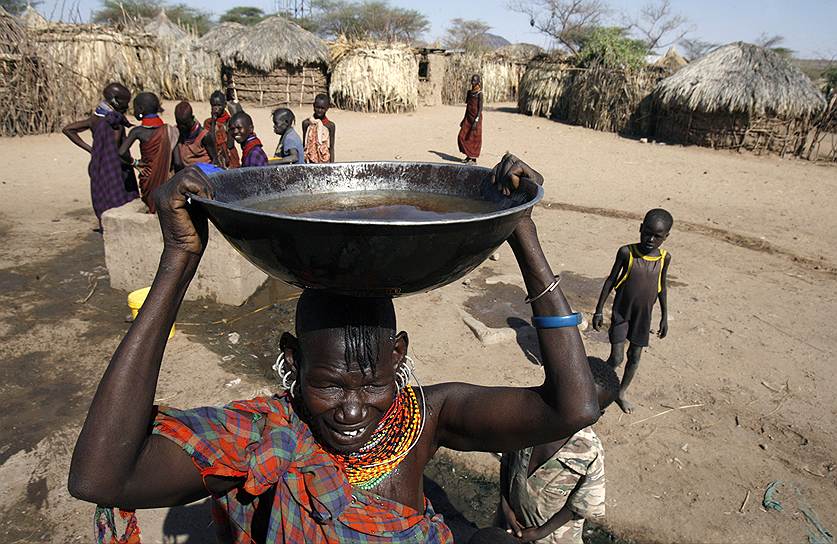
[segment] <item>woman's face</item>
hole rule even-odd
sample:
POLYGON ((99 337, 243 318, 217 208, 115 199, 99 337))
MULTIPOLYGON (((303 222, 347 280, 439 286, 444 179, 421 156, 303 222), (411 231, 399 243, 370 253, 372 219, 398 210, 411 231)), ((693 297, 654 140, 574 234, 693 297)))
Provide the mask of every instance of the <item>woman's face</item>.
POLYGON ((406 353, 406 340, 400 335, 394 340, 382 340, 378 350, 379 356, 374 372, 370 369, 362 371, 356 362, 346 363, 344 338, 341 330, 330 329, 306 333, 300 341, 299 347, 304 354, 299 382, 301 388, 300 393, 306 409, 312 431, 324 447, 334 452, 344 454, 354 452, 367 442, 394 400, 397 390, 395 380, 395 362, 400 361, 406 353))

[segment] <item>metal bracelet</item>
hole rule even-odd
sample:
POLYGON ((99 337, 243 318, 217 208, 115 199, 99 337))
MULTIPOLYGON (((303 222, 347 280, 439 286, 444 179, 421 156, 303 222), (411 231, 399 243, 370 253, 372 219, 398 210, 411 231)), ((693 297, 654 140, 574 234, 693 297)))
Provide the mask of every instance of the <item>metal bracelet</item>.
POLYGON ((552 283, 548 286, 539 294, 533 297, 527 296, 524 301, 527 304, 531 303, 537 300, 546 294, 553 291, 559 284, 561 279, 560 275, 556 274, 552 283))

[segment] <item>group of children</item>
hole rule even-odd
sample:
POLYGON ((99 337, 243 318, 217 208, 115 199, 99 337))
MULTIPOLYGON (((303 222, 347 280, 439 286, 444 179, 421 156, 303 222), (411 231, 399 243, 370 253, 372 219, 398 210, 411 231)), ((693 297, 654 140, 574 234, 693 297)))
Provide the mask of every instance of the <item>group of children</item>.
POLYGON ((252 117, 235 101, 228 102, 225 93, 216 90, 210 97, 211 115, 201 124, 195 116, 190 102, 182 101, 175 108, 176 127, 167 126, 160 116, 163 111, 159 97, 153 93, 141 92, 133 98, 133 114, 140 124, 126 133, 126 128, 133 127, 126 117, 132 94, 123 84, 111 83, 104 88, 102 100, 89 117, 67 125, 62 131, 70 140, 91 155, 88 170, 94 211, 99 222, 98 232, 102 230, 101 217, 105 211, 140 197, 152 214, 156 211, 152 193, 176 172, 193 164, 208 163, 224 169, 282 164, 334 162, 335 124, 326 117, 330 104, 327 94, 317 95, 313 105, 313 115, 302 123, 303 139, 294 131, 295 116, 289 108, 279 108, 272 112, 274 131, 281 138, 273 158, 268 158, 261 141, 255 133, 252 117), (89 129, 93 137, 92 145, 85 142, 79 135, 89 129), (132 158, 131 147, 139 141, 139 159, 132 158))
MULTIPOLYGON (((496 519, 497 533, 481 531, 471 543, 534 542, 541 544, 582 544, 583 521, 602 519, 605 510, 604 453, 601 442, 590 427, 562 440, 503 454, 500 477, 501 496, 496 519)), ((668 330, 668 315, 666 282, 671 255, 660 246, 667 238, 673 225, 673 218, 667 210, 656 208, 647 212, 640 226, 640 242, 620 247, 610 273, 604 282, 592 321, 593 328, 598 331, 603 327, 603 308, 612 290, 616 291, 609 330, 611 352, 607 362, 592 357, 588 359, 598 394, 599 406, 603 413, 614 400, 625 413, 632 413, 633 406, 626 397, 626 392, 636 373, 643 348, 648 346, 652 322, 652 310, 659 300, 661 313, 657 335, 664 339, 668 330), (621 382, 615 371, 623 362, 626 341, 628 359, 621 382)))

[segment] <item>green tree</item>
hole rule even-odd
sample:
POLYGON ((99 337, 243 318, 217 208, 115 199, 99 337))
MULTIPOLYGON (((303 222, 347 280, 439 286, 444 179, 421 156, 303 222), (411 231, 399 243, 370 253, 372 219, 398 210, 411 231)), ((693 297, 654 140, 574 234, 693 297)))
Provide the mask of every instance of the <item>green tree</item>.
POLYGON ((521 13, 529 17, 529 23, 532 27, 555 40, 558 44, 573 54, 578 53, 581 43, 590 33, 594 29, 600 26, 601 22, 610 10, 604 0, 510 0, 509 9, 521 13))
POLYGON ((412 42, 418 39, 430 26, 428 19, 416 10, 390 6, 385 0, 365 0, 361 2, 352 2, 345 0, 318 0, 311 5, 311 15, 304 20, 298 21, 302 26, 316 32, 322 36, 333 38, 342 35, 351 38, 364 38, 387 41, 401 41, 412 42))
POLYGON ((34 7, 41 4, 41 1, 13 0, 0 0, 0 7, 12 15, 21 15, 28 5, 32 5, 34 7))
POLYGON ((581 65, 589 65, 594 62, 600 62, 609 67, 629 67, 638 68, 645 64, 645 58, 649 51, 645 41, 627 37, 625 29, 618 27, 599 27, 594 29, 581 41, 578 56, 578 60, 581 65))
POLYGON ((824 93, 827 97, 831 97, 837 90, 837 66, 833 66, 826 69, 822 74, 823 79, 825 80, 824 93))
POLYGON ((489 47, 487 34, 491 27, 484 22, 479 20, 467 20, 459 18, 454 18, 450 23, 443 41, 445 47, 452 49, 463 49, 470 52, 478 52, 487 50, 489 47))
POLYGON ((265 18, 267 16, 261 8, 248 6, 238 6, 229 9, 219 18, 220 22, 234 22, 249 26, 256 24, 265 18))

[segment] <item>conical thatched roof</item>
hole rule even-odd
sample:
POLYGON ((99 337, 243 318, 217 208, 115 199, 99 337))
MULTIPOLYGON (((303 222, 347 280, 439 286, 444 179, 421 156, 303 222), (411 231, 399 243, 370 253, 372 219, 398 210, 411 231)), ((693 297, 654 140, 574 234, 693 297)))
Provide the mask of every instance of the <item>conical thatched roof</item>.
POLYGON ((160 45, 159 50, 163 60, 155 69, 155 77, 160 83, 159 91, 165 98, 205 100, 219 84, 220 62, 218 55, 199 46, 196 37, 169 19, 163 10, 155 18, 145 25, 144 31, 157 38, 160 45))
POLYGON ((653 65, 657 67, 672 71, 672 73, 677 71, 687 65, 688 61, 678 53, 676 49, 672 46, 668 50, 665 55, 656 60, 653 65))
POLYGON ((738 112, 753 115, 776 115, 788 117, 799 117, 817 113, 826 105, 822 95, 802 72, 783 57, 768 49, 741 42, 736 42, 719 48, 689 64, 658 84, 654 92, 656 99, 664 106, 684 108, 693 111, 708 112, 738 112))
POLYGON ((197 40, 188 32, 170 20, 166 14, 165 10, 161 10, 158 15, 143 27, 146 32, 155 36, 162 41, 183 41, 193 43, 197 40))
POLYGON ((19 17, 19 19, 25 28, 44 28, 48 26, 48 21, 30 5, 28 5, 19 17))
POLYGON ((246 64, 261 71, 269 72, 279 64, 301 65, 322 63, 327 65, 329 58, 329 52, 326 43, 318 37, 284 18, 274 16, 266 19, 253 26, 243 29, 230 38, 218 51, 223 62, 228 65, 246 64))
POLYGON ((224 22, 217 25, 198 39, 199 43, 204 49, 211 51, 218 52, 222 47, 227 45, 232 37, 245 28, 242 24, 234 22, 224 22))
POLYGON ((6 10, 0 7, 0 53, 8 54, 17 53, 19 46, 25 39, 26 35, 25 31, 14 17, 9 14, 6 10))

